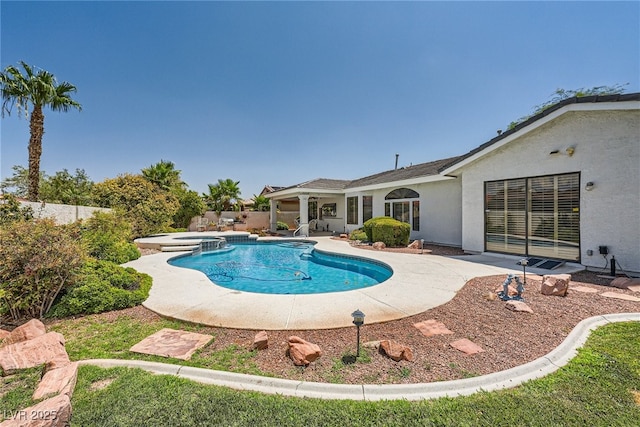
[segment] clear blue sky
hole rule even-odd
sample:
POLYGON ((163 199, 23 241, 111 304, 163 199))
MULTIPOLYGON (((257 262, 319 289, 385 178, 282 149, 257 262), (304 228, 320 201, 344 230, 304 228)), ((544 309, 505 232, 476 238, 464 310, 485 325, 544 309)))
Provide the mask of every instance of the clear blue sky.
MULTIPOLYGON (((316 178, 354 179, 394 168, 396 152, 401 166, 461 155, 492 138, 501 129, 550 98, 554 90, 629 83, 625 92, 639 92, 640 66, 640 2, 178 2, 4 2, 0 2, 1 24, 0 67, 26 61, 78 86, 75 99, 83 105, 83 112, 56 113, 46 110, 41 169, 50 175, 63 169, 83 168, 95 183, 125 173, 134 173, 163 159, 174 162, 190 188, 203 193, 209 183, 228 178, 239 181, 243 198, 250 198, 266 185, 288 186, 316 178)), ((11 165, 27 165, 28 121, 15 113, 2 119, 0 177, 12 176, 11 165)))

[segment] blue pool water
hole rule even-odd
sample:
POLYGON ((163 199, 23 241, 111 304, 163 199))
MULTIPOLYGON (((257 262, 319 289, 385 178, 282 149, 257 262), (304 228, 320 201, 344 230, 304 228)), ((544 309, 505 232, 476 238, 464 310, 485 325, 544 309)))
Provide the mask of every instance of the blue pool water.
POLYGON ((315 251, 311 242, 281 242, 236 243, 224 249, 173 258, 168 262, 175 266, 195 269, 203 272, 217 285, 241 291, 274 294, 306 294, 347 291, 376 285, 388 279, 392 274, 391 268, 382 263, 357 257, 345 256, 315 251))

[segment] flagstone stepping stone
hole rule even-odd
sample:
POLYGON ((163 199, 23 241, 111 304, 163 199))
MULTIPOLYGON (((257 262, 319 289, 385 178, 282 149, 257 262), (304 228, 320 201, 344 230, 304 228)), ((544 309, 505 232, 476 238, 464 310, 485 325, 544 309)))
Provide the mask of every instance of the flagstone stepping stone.
POLYGON ((164 328, 131 347, 130 351, 134 352, 175 358, 183 360, 189 360, 195 351, 203 347, 214 338, 214 336, 164 328))
POLYGON ((633 296, 630 295, 613 292, 605 292, 599 295, 609 298, 613 298, 630 301, 636 302, 640 302, 640 298, 633 296))
POLYGON ((484 351, 481 347, 469 340, 465 338, 466 339, 462 339, 449 343, 452 347, 468 355, 477 354, 475 353, 484 352, 484 351))
POLYGON ((570 290, 574 290, 578 292, 589 293, 596 293, 600 292, 596 289, 584 286, 572 286, 571 285, 570 290))
POLYGON ((419 323, 413 324, 424 336, 429 337, 434 335, 445 334, 453 334, 453 332, 446 327, 443 323, 438 321, 434 319, 429 319, 419 323))

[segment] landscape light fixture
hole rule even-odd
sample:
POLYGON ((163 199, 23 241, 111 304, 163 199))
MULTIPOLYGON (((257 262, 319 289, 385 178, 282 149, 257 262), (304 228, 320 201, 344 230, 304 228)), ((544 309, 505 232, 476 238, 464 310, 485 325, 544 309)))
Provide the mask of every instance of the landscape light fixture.
POLYGON ((365 314, 358 309, 358 310, 354 311, 351 315, 353 318, 353 324, 356 325, 357 329, 357 347, 356 358, 359 357, 360 349, 360 326, 364 325, 364 320, 365 314))
POLYGON ((591 182, 587 182, 585 186, 585 190, 587 191, 591 191, 594 187, 594 183, 590 181, 591 182))

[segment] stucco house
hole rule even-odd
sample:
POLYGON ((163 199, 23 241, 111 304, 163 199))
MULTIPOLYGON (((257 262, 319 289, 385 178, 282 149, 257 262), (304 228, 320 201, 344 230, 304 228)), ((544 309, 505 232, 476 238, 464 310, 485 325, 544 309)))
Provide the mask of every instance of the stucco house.
POLYGON ((614 255, 619 268, 632 273, 640 273, 640 93, 583 97, 566 99, 461 156, 413 165, 353 180, 317 179, 270 192, 265 196, 271 199, 271 228, 275 229, 276 208, 280 202, 298 200, 301 232, 308 235, 308 227, 340 232, 349 232, 360 227, 369 218, 386 215, 411 224, 411 239, 460 247, 470 253, 488 252, 530 257, 542 261, 547 259, 576 262, 591 268, 605 268, 614 255))

